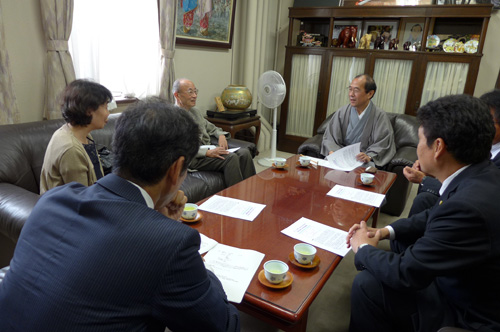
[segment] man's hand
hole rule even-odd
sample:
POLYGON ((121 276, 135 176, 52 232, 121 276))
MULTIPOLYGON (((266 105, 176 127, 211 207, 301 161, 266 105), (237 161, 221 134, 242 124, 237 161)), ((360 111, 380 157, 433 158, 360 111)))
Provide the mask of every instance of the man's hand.
POLYGON ((158 210, 161 213, 171 219, 175 220, 179 220, 181 216, 184 209, 185 204, 187 201, 187 197, 185 196, 183 191, 179 190, 178 191, 176 195, 172 201, 170 202, 164 207, 158 210))
POLYGON ((221 147, 216 147, 218 148, 207 150, 206 155, 208 157, 213 158, 226 159, 222 156, 230 153, 225 148, 221 147))
POLYGON ((416 160, 411 168, 407 166, 403 169, 403 173, 404 175, 410 182, 420 184, 426 175, 425 173, 421 171, 419 162, 420 161, 416 160))
POLYGON ((346 238, 347 248, 351 247, 355 253, 358 251, 360 245, 366 243, 373 246, 377 246, 379 241, 383 239, 388 239, 390 236, 389 230, 385 228, 380 229, 368 227, 367 226, 365 221, 361 221, 360 224, 356 224, 351 227, 346 238))
POLYGON ((219 146, 220 147, 221 147, 225 150, 229 149, 228 148, 228 145, 226 137, 224 135, 220 135, 218 140, 219 146))
POLYGON ((372 158, 363 152, 361 152, 357 155, 356 156, 356 160, 357 160, 364 163, 370 162, 372 159, 372 158))

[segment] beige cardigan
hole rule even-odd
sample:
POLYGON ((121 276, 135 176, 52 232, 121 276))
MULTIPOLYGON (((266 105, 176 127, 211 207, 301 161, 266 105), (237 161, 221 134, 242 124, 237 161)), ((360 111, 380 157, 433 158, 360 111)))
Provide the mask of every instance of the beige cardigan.
MULTIPOLYGON (((92 162, 81 142, 74 136, 69 126, 65 123, 62 127, 55 131, 48 145, 44 158, 40 179, 40 195, 52 188, 75 181, 87 186, 89 186, 96 182, 97 180, 92 162)), ((104 173, 101 165, 101 172, 104 173)))

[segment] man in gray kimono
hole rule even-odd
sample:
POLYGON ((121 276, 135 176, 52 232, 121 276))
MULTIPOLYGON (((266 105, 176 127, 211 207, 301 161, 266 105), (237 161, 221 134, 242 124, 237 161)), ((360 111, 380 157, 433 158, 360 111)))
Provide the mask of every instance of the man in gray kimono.
POLYGON ((323 137, 321 150, 321 154, 325 156, 343 147, 360 142, 360 152, 356 157, 357 160, 363 162, 366 166, 375 164, 380 167, 388 163, 392 158, 396 152, 393 129, 389 119, 384 110, 375 106, 371 100, 376 91, 376 84, 371 76, 363 74, 355 77, 352 81, 349 87, 349 97, 350 103, 336 111, 327 127, 323 137))
POLYGON ((210 138, 212 136, 218 138, 218 147, 211 149, 201 146, 197 154, 190 164, 188 169, 195 170, 202 170, 223 172, 225 183, 227 187, 231 186, 255 174, 256 173, 251 154, 247 148, 241 148, 234 153, 227 152, 228 146, 226 135, 229 139, 229 133, 217 127, 205 119, 200 111, 195 107, 198 93, 198 90, 192 81, 184 79, 178 79, 174 82, 172 91, 176 100, 175 104, 189 113, 198 125, 200 132, 200 140, 202 145, 211 145, 210 138))

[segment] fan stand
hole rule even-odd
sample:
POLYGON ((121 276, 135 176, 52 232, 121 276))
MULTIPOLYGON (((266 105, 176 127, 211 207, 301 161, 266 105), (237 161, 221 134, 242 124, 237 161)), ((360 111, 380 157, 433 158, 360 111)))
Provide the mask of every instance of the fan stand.
POLYGON ((277 134, 276 124, 277 122, 277 108, 274 108, 273 113, 273 126, 271 142, 271 158, 262 158, 258 160, 258 163, 262 166, 267 167, 271 167, 274 162, 276 158, 276 154, 277 134))

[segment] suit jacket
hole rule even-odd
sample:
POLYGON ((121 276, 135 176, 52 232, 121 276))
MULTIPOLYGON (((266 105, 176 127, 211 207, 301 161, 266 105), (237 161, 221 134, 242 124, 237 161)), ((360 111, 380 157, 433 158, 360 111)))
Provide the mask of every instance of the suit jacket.
MULTIPOLYGON (((44 193, 51 188, 75 181, 87 186, 91 185, 97 181, 93 163, 82 144, 73 134, 67 123, 54 133, 48 145, 44 158, 40 179, 40 194, 44 193)), ((101 174, 104 174, 101 164, 101 174)))
POLYGON ((138 188, 114 174, 110 174, 89 188, 75 183, 52 189, 41 197, 22 230, 9 271, 0 286, 0 331, 164 331, 166 326, 173 331, 239 331, 239 318, 237 310, 228 302, 219 280, 205 266, 199 253, 200 237, 198 232, 186 225, 168 218, 148 207, 138 188))
POLYGON ((438 330, 426 325, 435 322, 431 316, 444 308, 458 317, 458 325, 467 329, 500 331, 500 269, 500 209, 498 209, 498 194, 500 190, 500 171, 489 161, 470 166, 453 179, 441 197, 440 202, 430 209, 406 219, 400 219, 391 225, 395 231, 396 241, 405 249, 400 253, 382 251, 372 246, 365 246, 358 251, 355 257, 355 265, 361 269, 367 268, 379 281, 394 289, 418 291, 418 306, 420 314, 420 331, 438 330))
MULTIPOLYGON (((365 153, 369 156, 373 158, 373 162, 378 166, 386 165, 392 158, 396 151, 393 128, 385 111, 372 104, 372 111, 368 114, 369 118, 361 135, 361 140, 360 151, 365 153)), ((321 148, 321 154, 327 156, 330 151, 335 151, 346 146, 345 139, 348 127, 351 109, 351 105, 347 105, 335 112, 324 133, 321 148)))

